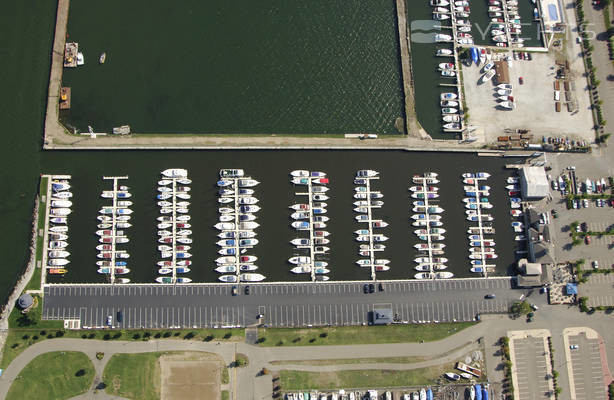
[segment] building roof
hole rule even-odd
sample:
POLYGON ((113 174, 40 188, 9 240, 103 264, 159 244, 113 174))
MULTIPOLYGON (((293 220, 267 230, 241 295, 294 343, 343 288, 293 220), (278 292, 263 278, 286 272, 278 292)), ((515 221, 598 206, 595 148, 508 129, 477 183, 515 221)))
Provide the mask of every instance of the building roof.
POLYGON ((25 309, 29 307, 32 306, 33 302, 33 297, 29 294, 25 293, 20 296, 17 301, 18 308, 25 309))
POLYGON ((544 167, 525 166, 521 169, 520 174, 521 189, 524 198, 542 198, 548 196, 550 188, 544 167))
POLYGON ((552 268, 548 265, 536 263, 531 263, 526 259, 520 259, 518 262, 518 268, 521 272, 521 274, 517 276, 517 285, 520 287, 538 287, 551 283, 553 279, 552 274, 552 268))
POLYGON ((540 221, 540 213, 534 208, 528 208, 527 211, 527 215, 529 222, 530 225, 537 229, 539 225, 540 221))
POLYGON ((540 242, 530 244, 530 248, 531 254, 535 262, 543 264, 553 264, 554 260, 551 254, 551 249, 549 245, 545 243, 540 242))
POLYGON ((510 83, 509 73, 508 62, 506 61, 496 61, 495 64, 495 69, 497 82, 502 84, 505 83, 510 83))
POLYGON ((372 321, 374 325, 382 325, 391 324, 393 321, 393 315, 391 306, 382 306, 381 305, 373 307, 372 317, 372 321))
POLYGON ((542 273, 542 265, 538 263, 534 263, 528 262, 528 260, 523 258, 518 261, 518 269, 525 275, 541 275, 542 273))
POLYGON ((576 283, 567 283, 566 286, 566 291, 567 295, 577 295, 578 293, 578 287, 576 283))

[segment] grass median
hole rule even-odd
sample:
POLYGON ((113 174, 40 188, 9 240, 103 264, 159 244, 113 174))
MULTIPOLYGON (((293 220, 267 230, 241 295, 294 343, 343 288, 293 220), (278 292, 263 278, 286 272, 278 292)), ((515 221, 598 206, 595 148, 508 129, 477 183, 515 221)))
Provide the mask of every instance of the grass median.
POLYGON ((459 322, 457 323, 423 324, 403 325, 334 327, 300 329, 288 328, 264 329, 259 330, 259 336, 257 341, 260 346, 294 346, 327 345, 369 344, 392 343, 417 342, 423 341, 427 342, 440 340, 476 324, 472 322, 459 322))
POLYGON ((50 352, 34 358, 20 373, 11 386, 6 399, 11 400, 34 399, 40 400, 49 399, 67 399, 83 393, 89 389, 95 374, 93 365, 86 355, 80 352, 50 352))

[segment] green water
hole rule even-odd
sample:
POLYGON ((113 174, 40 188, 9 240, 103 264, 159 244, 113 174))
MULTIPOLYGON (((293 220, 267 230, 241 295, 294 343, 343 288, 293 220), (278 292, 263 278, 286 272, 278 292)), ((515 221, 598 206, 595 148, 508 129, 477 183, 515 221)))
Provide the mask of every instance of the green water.
POLYGON ((131 0, 89 1, 71 2, 68 28, 69 40, 79 42, 87 63, 82 67, 64 71, 64 85, 72 87, 72 109, 64 116, 68 123, 84 132, 90 124, 96 132, 108 131, 115 126, 129 124, 135 132, 153 133, 203 132, 208 133, 397 133, 394 124, 396 118, 403 117, 398 38, 394 0, 377 4, 355 0, 332 0, 321 2, 289 0, 250 1, 240 2, 185 0, 178 6, 167 1, 131 0), (98 59, 102 51, 107 53, 105 65, 99 65, 98 59))

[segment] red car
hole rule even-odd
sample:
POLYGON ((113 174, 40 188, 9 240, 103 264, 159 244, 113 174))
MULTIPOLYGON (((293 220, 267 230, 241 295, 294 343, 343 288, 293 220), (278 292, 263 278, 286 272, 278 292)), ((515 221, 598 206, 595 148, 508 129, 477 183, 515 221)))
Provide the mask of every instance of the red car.
POLYGON ((524 81, 523 77, 519 77, 519 83, 521 86, 524 82, 524 81))
POLYGON ((591 239, 590 235, 586 235, 585 240, 585 242, 587 245, 591 243, 591 239))

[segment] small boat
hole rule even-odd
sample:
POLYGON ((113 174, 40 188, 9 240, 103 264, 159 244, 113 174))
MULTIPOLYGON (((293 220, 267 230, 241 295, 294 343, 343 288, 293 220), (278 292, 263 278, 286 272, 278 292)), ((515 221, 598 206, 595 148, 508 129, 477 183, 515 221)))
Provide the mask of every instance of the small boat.
POLYGON ((221 282, 234 283, 238 281, 238 279, 236 275, 223 275, 218 278, 221 282))
POLYGON ((456 76, 456 72, 451 70, 441 70, 440 72, 441 76, 446 77, 454 77, 456 76))
POLYGON ((54 233, 50 232, 48 235, 48 239, 51 240, 66 240, 68 239, 68 235, 63 233, 54 233))
POLYGON ((441 13, 434 13, 433 15, 433 19, 441 21, 446 20, 450 18, 450 15, 441 13))
POLYGON ((183 178, 187 177, 187 170, 185 169, 173 168, 171 169, 167 169, 161 172, 162 176, 169 178, 183 178))
POLYGON ((48 247, 51 249, 63 249, 67 247, 68 245, 68 243, 64 241, 50 241, 48 247))
POLYGON ((493 78, 496 73, 494 69, 489 69, 481 78, 481 82, 484 83, 489 81, 493 78))
POLYGON ((458 101, 450 100, 446 100, 444 101, 440 101, 440 106, 443 107, 458 107, 459 105, 458 101))
POLYGON ((50 215, 56 217, 63 217, 67 216, 72 213, 71 209, 69 208, 51 208, 50 211, 50 215))
POLYGON ((219 174, 220 178, 239 178, 244 176, 244 170, 242 169, 220 169, 219 174))
POLYGON ((54 200, 52 199, 51 203, 51 207, 58 208, 69 208, 72 206, 72 202, 68 200, 54 200))
POLYGON ((70 252, 63 250, 52 250, 48 254, 50 258, 65 258, 69 256, 70 256, 70 252))
POLYGON ((453 51, 449 49, 437 49, 435 55, 438 56, 453 56, 453 51))
POLYGON ((307 256, 294 256, 296 257, 291 257, 288 261, 292 264, 307 264, 311 262, 311 258, 307 256))
POLYGON ((72 198, 73 196, 73 194, 71 192, 67 191, 59 191, 61 192, 56 192, 52 193, 52 199, 65 199, 72 198))
POLYGON ((435 279, 448 279, 453 277, 454 276, 453 273, 446 271, 438 271, 440 272, 435 272, 435 279))
POLYGON ((438 42, 450 42, 452 41, 452 37, 451 35, 443 34, 436 34, 435 37, 435 41, 438 42))
POLYGON ((445 107, 441 109, 442 114, 457 114, 458 110, 458 109, 451 107, 445 107))
POLYGON ((440 100, 452 100, 457 99, 458 95, 454 93, 449 92, 445 92, 440 94, 440 100))
POLYGON ((68 272, 68 270, 64 268, 48 268, 47 271, 47 273, 55 275, 60 274, 64 274, 68 272))
POLYGON ((66 226, 51 226, 49 229, 50 232, 59 233, 64 233, 68 232, 68 227, 66 226))
POLYGON ((70 263, 70 261, 64 258, 53 258, 48 260, 48 266, 64 266, 70 263))
POLYGON ((266 277, 263 275, 255 273, 242 273, 239 278, 243 282, 258 282, 264 280, 266 277))
POLYGON ((446 372, 445 375, 446 378, 453 381, 457 381, 461 379, 460 375, 454 373, 448 372, 446 372))
POLYGON ((497 104, 501 107, 505 109, 511 110, 514 109, 514 103, 510 101, 504 101, 497 104))
POLYGON ((55 192, 59 192, 64 191, 70 189, 71 186, 67 183, 61 182, 52 182, 52 190, 55 192))

